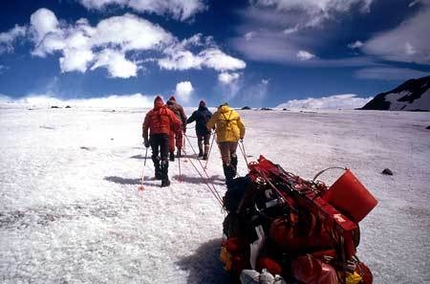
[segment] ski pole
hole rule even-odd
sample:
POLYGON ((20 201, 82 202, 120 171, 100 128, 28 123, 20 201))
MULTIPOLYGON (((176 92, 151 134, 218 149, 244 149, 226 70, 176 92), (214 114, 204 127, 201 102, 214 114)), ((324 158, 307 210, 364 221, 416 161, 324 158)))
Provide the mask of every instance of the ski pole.
POLYGON ((243 139, 240 139, 240 142, 239 147, 241 150, 244 157, 244 159, 246 163, 247 167, 248 165, 248 161, 246 155, 245 147, 243 143, 243 139))
POLYGON ((179 181, 182 182, 182 177, 181 168, 180 157, 179 154, 177 158, 178 162, 179 176, 179 181))
POLYGON ((140 190, 144 190, 144 188, 143 183, 144 185, 145 170, 147 158, 148 150, 149 147, 146 147, 145 156, 144 162, 144 166, 142 170, 141 186, 140 184, 139 189, 140 190))
POLYGON ((206 163, 204 169, 207 169, 208 164, 211 151, 213 143, 215 139, 215 133, 213 133, 213 135, 210 145, 209 150, 207 154, 207 158, 206 163))

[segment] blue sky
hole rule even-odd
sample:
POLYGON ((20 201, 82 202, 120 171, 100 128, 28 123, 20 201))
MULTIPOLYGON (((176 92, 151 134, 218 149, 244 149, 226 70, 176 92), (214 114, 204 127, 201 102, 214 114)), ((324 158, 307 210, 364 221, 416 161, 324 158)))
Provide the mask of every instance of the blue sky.
POLYGON ((87 100, 98 102, 108 97, 116 103, 127 101, 134 105, 151 105, 155 95, 161 94, 166 99, 174 94, 183 106, 196 106, 201 98, 213 106, 227 100, 233 106, 269 107, 299 105, 304 102, 313 102, 318 107, 360 106, 378 93, 388 91, 408 79, 430 75, 430 0, 235 0, 219 0, 215 1, 193 0, 51 0, 42 1, 2 0, 0 12, 0 99, 8 101, 23 101, 32 102, 49 98, 67 102, 87 100))

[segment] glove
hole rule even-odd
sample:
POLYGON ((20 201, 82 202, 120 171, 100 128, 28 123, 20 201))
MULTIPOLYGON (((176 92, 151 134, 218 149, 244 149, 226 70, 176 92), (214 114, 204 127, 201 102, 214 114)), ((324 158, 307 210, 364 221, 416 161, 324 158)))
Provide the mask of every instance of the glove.
POLYGON ((243 139, 245 138, 240 138, 240 142, 243 143, 243 139))
POLYGON ((150 144, 148 140, 146 138, 144 141, 144 145, 147 149, 150 145, 150 144))

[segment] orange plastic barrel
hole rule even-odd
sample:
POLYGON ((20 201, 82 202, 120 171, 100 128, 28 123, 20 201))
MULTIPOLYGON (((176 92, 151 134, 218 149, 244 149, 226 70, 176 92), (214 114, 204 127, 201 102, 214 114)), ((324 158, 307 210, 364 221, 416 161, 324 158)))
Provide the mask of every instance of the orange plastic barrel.
POLYGON ((324 195, 323 198, 325 201, 357 223, 359 222, 376 206, 378 202, 374 197, 350 170, 346 169, 344 173, 338 178, 324 195))

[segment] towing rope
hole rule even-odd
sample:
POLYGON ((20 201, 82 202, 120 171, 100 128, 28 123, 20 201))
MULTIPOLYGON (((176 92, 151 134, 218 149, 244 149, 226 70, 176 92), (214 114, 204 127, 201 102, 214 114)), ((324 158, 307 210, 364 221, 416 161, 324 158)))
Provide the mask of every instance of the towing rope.
POLYGON ((239 147, 241 151, 244 158, 245 162, 248 168, 249 163, 248 165, 247 155, 245 149, 245 147, 243 143, 243 140, 241 140, 239 144, 239 147))
MULTIPOLYGON (((195 164, 192 159, 189 158, 186 152, 185 153, 186 155, 188 160, 194 168, 204 183, 212 194, 222 207, 223 207, 223 202, 222 198, 218 192, 217 191, 215 185, 209 182, 210 180, 209 174, 207 172, 200 159, 198 162, 203 172, 199 171, 198 167, 195 164)), ((188 141, 189 144, 192 151, 196 156, 197 154, 192 144, 189 140, 188 135, 184 135, 188 141)))

